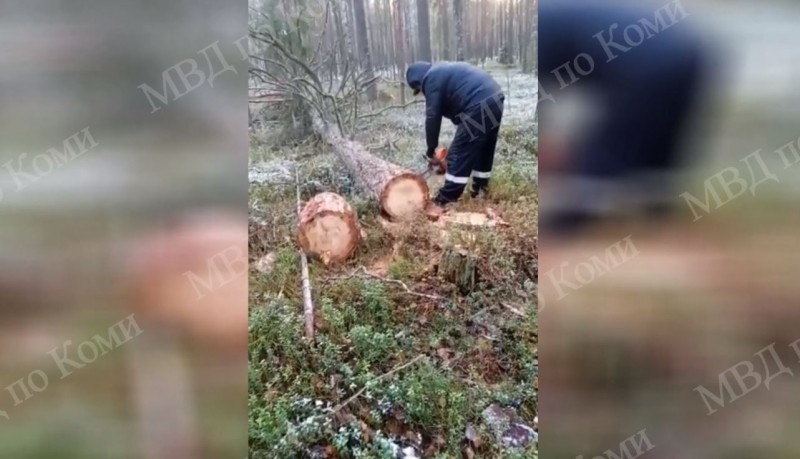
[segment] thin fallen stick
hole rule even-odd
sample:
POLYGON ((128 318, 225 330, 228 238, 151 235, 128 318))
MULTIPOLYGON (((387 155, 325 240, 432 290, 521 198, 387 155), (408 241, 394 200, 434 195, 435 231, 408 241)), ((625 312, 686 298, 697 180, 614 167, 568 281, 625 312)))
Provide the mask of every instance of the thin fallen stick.
MULTIPOLYGON (((305 253, 302 249, 299 249, 301 264, 301 275, 303 299, 304 311, 305 337, 313 344, 315 340, 314 313, 314 307, 312 302, 308 263, 307 257, 305 253)), ((297 209, 298 219, 302 209, 300 197, 299 174, 297 165, 295 165, 295 175, 297 202, 297 209)))
POLYGON ((517 308, 505 302, 501 302, 500 304, 511 312, 521 317, 527 318, 527 315, 521 311, 517 308))
POLYGON ((366 390, 370 383, 378 382, 412 365, 418 361, 426 357, 426 354, 420 354, 412 360, 389 371, 371 380, 361 389, 352 396, 332 409, 331 414, 335 414, 362 394, 366 390))
POLYGON ((363 266, 360 266, 350 274, 346 276, 334 277, 328 279, 333 280, 342 280, 351 278, 357 275, 361 270, 366 276, 386 282, 393 283, 401 286, 407 294, 437 300, 442 300, 446 298, 438 295, 422 293, 411 290, 404 282, 396 279, 390 279, 371 273, 363 266))

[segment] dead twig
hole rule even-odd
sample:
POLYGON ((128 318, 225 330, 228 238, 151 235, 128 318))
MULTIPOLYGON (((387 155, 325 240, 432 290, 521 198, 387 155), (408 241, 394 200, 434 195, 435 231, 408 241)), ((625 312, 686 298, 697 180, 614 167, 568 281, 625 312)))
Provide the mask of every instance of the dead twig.
POLYGON ((405 104, 399 105, 394 105, 388 106, 374 112, 358 116, 358 119, 363 119, 371 117, 377 116, 391 109, 398 109, 405 108, 412 105, 417 104, 423 103, 423 100, 414 100, 405 104))
POLYGON ((332 409, 331 414, 335 414, 347 405, 359 397, 366 390, 370 383, 378 382, 412 365, 422 359, 426 357, 426 354, 421 354, 411 360, 371 380, 361 389, 352 396, 332 409))
POLYGON ((417 292, 412 290, 403 282, 397 279, 391 279, 371 273, 362 265, 357 268, 349 275, 329 278, 331 280, 342 280, 354 277, 362 271, 365 276, 386 282, 397 284, 403 288, 407 294, 435 300, 442 300, 446 298, 438 295, 417 292))
POLYGON ((500 304, 508 310, 516 315, 521 316, 519 317, 527 318, 527 315, 519 309, 506 302, 501 302, 500 304))
MULTIPOLYGON (((313 344, 315 340, 314 313, 314 307, 312 302, 309 275, 308 261, 305 253, 302 249, 299 249, 301 264, 301 276, 304 311, 305 337, 313 344)), ((298 165, 295 165, 295 175, 297 202, 297 214, 299 218, 302 209, 301 206, 298 165)))

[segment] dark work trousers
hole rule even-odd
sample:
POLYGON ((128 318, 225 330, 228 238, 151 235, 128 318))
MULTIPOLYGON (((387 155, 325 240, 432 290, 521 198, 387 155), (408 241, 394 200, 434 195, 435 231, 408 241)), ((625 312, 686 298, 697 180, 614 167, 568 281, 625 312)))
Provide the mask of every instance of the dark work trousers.
POLYGON ((487 100, 466 111, 463 115, 459 117, 460 121, 447 155, 447 172, 445 176, 445 183, 434 200, 437 204, 442 205, 458 200, 472 175, 472 192, 473 196, 488 188, 502 116, 504 96, 501 94, 496 97, 487 100))

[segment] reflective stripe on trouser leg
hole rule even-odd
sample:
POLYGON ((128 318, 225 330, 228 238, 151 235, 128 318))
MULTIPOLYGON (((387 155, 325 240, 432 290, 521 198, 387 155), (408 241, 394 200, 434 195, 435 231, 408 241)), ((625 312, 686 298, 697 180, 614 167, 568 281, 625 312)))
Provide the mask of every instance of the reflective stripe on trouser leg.
POLYGON ((464 184, 468 183, 469 179, 469 177, 459 177, 446 173, 445 176, 445 180, 459 184, 464 184))
POLYGON ((486 137, 480 148, 480 153, 475 161, 474 168, 472 175, 473 179, 472 188, 472 192, 473 196, 477 196, 481 190, 487 190, 492 169, 494 156, 499 133, 499 128, 502 117, 502 101, 494 107, 494 116, 497 121, 497 126, 488 132, 486 137))
POLYGON ((445 176, 445 182, 434 200, 437 204, 442 205, 456 201, 460 198, 469 179, 470 173, 475 166, 475 162, 480 152, 480 148, 485 137, 480 135, 476 136, 471 133, 465 123, 461 123, 457 128, 447 156, 447 172, 445 176))
POLYGON ((456 201, 461 195, 470 177, 461 177, 452 175, 448 173, 449 174, 445 174, 445 183, 439 191, 434 201, 438 204, 441 205, 456 201))

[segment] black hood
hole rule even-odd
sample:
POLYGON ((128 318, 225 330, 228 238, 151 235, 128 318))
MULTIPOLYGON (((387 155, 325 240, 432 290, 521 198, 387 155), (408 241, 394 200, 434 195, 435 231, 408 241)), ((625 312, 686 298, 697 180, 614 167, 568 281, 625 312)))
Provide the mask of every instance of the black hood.
POLYGON ((425 75, 430 69, 432 65, 428 62, 423 61, 419 61, 412 64, 408 67, 406 74, 406 81, 410 88, 415 89, 421 89, 422 82, 425 75))

